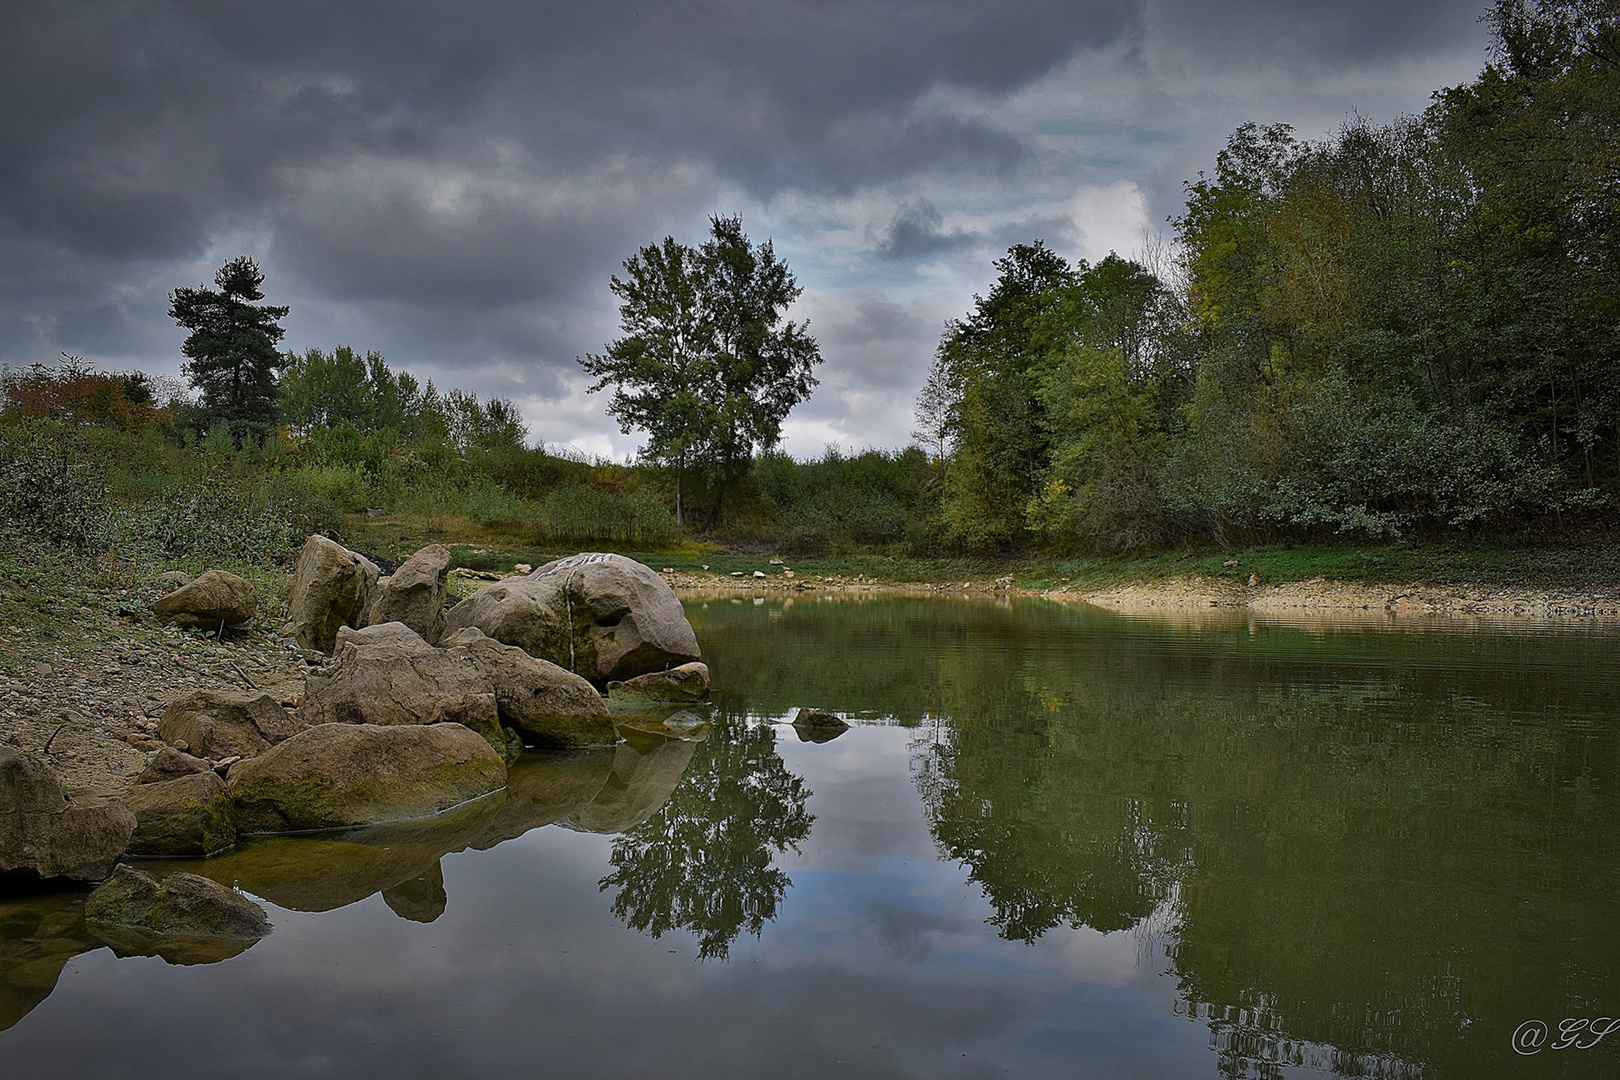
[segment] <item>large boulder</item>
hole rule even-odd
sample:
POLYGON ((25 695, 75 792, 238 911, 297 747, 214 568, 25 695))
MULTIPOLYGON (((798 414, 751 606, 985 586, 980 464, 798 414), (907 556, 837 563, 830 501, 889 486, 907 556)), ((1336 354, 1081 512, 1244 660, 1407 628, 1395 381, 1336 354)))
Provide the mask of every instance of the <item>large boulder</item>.
POLYGON ((197 757, 220 759, 232 756, 251 757, 290 737, 306 726, 287 712, 272 695, 260 692, 241 692, 200 689, 176 698, 167 705, 158 725, 158 736, 173 747, 184 743, 186 752, 197 757))
POLYGON ((445 605, 448 594, 447 577, 451 563, 451 553, 440 544, 432 544, 411 555, 390 577, 379 582, 377 597, 371 605, 368 617, 369 624, 401 622, 430 642, 437 641, 443 633, 445 624, 445 605))
POLYGON ((258 610, 258 598, 255 588, 243 578, 225 571, 212 569, 153 603, 152 610, 157 617, 180 626, 213 630, 223 626, 234 626, 252 619, 258 610))
POLYGON ((447 634, 474 625, 489 637, 576 672, 595 684, 628 679, 700 658, 696 638, 672 589, 655 571, 633 560, 614 554, 586 553, 548 563, 524 578, 506 580, 481 590, 452 608, 446 619, 447 634))
POLYGON ((174 964, 209 963, 235 955, 269 933, 272 927, 263 909, 240 894, 205 877, 189 873, 172 873, 160 881, 150 874, 121 864, 108 881, 96 889, 84 904, 85 926, 122 955, 157 955, 174 964))
POLYGON ((331 653, 339 627, 346 626, 358 629, 364 626, 380 573, 376 565, 364 557, 322 536, 314 535, 309 538, 300 552, 289 589, 289 606, 296 639, 301 647, 331 653))
POLYGON ((707 699, 709 692, 709 673, 706 665, 700 662, 692 662, 661 671, 650 672, 625 681, 609 682, 608 689, 611 695, 632 698, 640 698, 655 702, 691 703, 707 699))
POLYGON ((481 734, 503 759, 514 756, 500 722, 495 685, 478 662, 465 649, 441 649, 430 645, 401 623, 389 623, 355 632, 341 631, 333 663, 320 674, 309 677, 298 713, 299 721, 310 726, 322 724, 425 725, 444 723, 461 724, 481 734))
POLYGON ((104 878, 125 851, 136 824, 134 815, 121 803, 109 797, 90 796, 69 800, 56 773, 42 758, 0 744, 0 872, 27 872, 42 878, 64 877, 91 882, 104 878))
POLYGON ((122 799, 136 817, 136 826, 128 847, 128 854, 152 857, 202 857, 214 854, 232 845, 236 839, 234 806, 224 782, 211 769, 149 783, 139 783, 124 791, 122 799))
POLYGON ((241 833, 278 832, 345 827, 426 816, 503 788, 507 771, 501 759, 486 740, 465 726, 453 723, 383 727, 369 724, 328 723, 303 731, 262 755, 233 765, 228 778, 241 833))
POLYGON ((500 717, 505 724, 521 732, 526 742, 567 747, 611 745, 618 739, 606 705, 592 685, 581 676, 548 661, 531 656, 522 649, 492 640, 475 627, 465 627, 444 638, 447 651, 468 655, 493 685, 500 717))

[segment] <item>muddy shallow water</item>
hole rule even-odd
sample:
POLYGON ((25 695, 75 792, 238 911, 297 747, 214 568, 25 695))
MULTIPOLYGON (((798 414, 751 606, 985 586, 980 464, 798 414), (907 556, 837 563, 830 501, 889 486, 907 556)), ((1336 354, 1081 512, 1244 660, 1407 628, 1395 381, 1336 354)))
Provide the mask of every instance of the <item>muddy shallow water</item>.
POLYGON ((1275 627, 1244 621, 1158 623, 1027 600, 713 598, 688 605, 717 688, 707 738, 670 742, 639 734, 613 751, 525 758, 504 793, 431 820, 325 836, 257 840, 209 861, 174 865, 236 885, 266 904, 275 932, 234 955, 118 956, 83 928, 79 892, 0 901, 0 1074, 23 1077, 770 1077, 1599 1076, 1620 1074, 1620 1031, 1557 1048, 1559 1021, 1620 1014, 1620 638, 1599 629, 1401 633, 1357 627, 1275 627), (784 720, 800 705, 838 711, 856 726, 830 743, 801 742, 784 720), (1551 1025, 1547 1041, 1534 1042, 1513 1034, 1535 1019, 1551 1025))

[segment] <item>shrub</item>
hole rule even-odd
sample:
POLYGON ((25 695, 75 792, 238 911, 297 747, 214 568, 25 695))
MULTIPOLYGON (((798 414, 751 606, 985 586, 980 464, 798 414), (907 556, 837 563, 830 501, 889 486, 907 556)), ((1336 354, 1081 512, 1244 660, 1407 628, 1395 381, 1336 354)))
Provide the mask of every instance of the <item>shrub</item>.
POLYGON ((533 508, 531 520, 540 542, 601 541, 651 546, 667 543, 675 536, 676 530, 672 513, 648 491, 620 494, 585 485, 572 485, 553 490, 533 508))

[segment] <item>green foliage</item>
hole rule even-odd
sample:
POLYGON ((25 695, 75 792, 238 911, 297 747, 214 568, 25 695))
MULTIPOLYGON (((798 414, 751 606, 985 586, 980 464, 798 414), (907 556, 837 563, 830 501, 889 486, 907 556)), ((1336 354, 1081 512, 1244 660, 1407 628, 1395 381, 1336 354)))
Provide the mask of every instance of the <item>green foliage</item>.
POLYGON ((110 524, 106 487, 72 431, 43 421, 0 426, 0 537, 24 538, 78 550, 90 550, 106 542, 110 524))
POLYGON ((927 548, 933 531, 928 519, 933 502, 929 491, 935 472, 919 448, 896 452, 873 450, 849 457, 830 446, 819 459, 800 463, 779 452, 766 453, 756 462, 755 477, 761 498, 771 510, 770 532, 790 550, 807 553, 850 551, 861 548, 927 548))
POLYGON ((656 546, 670 542, 677 532, 671 512, 647 490, 640 489, 626 495, 586 485, 572 485, 551 490, 532 510, 530 518, 540 542, 608 542, 656 546))
POLYGON ((817 382, 810 372, 821 360, 817 344, 805 325, 783 320, 783 312, 803 292, 769 241, 754 246, 743 232, 739 216, 711 218, 711 239, 696 250, 667 237, 660 245, 646 245, 624 263, 626 278, 613 277, 610 288, 619 299, 623 337, 579 362, 596 381, 590 391, 615 387, 608 411, 626 433, 641 429, 649 438, 641 453, 646 461, 675 468, 677 521, 684 523, 684 475, 694 470, 715 495, 713 518, 718 519, 720 497, 747 467, 756 449, 771 449, 791 408, 807 397, 817 382))
POLYGON ((1226 544, 1256 535, 1396 537, 1612 518, 1620 495, 1620 191, 1620 10, 1609 0, 1500 0, 1488 17, 1496 33, 1496 58, 1474 82, 1441 92, 1425 115, 1381 127, 1357 119, 1323 142, 1300 142, 1286 126, 1241 125, 1208 173, 1188 184, 1186 210, 1175 222, 1180 250, 1154 274, 1118 258, 1070 268, 1038 248, 1016 248, 996 266, 1002 277, 970 318, 948 328, 918 410, 924 437, 948 448, 943 516, 947 537, 970 548, 1040 541, 1059 548, 1127 549, 1203 532, 1226 544))

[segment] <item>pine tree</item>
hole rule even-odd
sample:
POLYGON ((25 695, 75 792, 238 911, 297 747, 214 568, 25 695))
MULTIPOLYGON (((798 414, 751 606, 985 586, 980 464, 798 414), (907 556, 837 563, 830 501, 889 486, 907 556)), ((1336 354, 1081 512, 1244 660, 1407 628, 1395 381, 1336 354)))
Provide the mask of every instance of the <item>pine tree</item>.
POLYGON ((171 294, 170 317, 190 332, 180 350, 189 359, 183 369, 190 383, 201 393, 203 406, 211 420, 268 425, 276 420, 276 371, 287 363, 276 347, 286 331, 278 324, 289 312, 288 306, 261 305, 263 274, 253 259, 241 255, 222 266, 213 278, 219 289, 180 287, 171 294))

